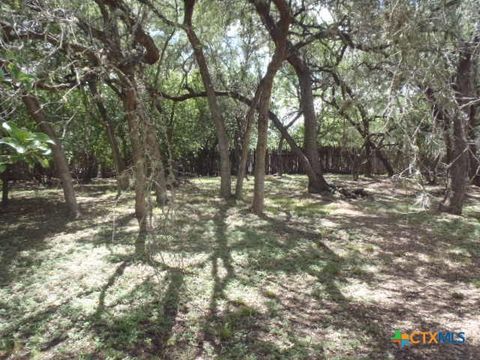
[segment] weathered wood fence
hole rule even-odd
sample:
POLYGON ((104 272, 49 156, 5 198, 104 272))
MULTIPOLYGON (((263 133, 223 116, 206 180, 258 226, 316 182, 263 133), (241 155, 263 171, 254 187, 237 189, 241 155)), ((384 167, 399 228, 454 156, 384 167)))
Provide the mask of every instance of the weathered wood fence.
MULTIPOLYGON (((357 149, 334 147, 320 147, 319 152, 319 157, 325 172, 343 174, 352 174, 354 170, 359 174, 365 173, 366 165, 366 160, 363 153, 359 154, 357 149)), ((176 170, 180 176, 218 176, 219 158, 216 149, 206 149, 194 154, 189 155, 175 161, 176 170)), ((293 151, 268 151, 266 161, 266 174, 277 174, 281 173, 292 174, 301 174, 305 172, 299 157, 293 151)), ((107 177, 115 176, 114 169, 102 166, 88 158, 82 158, 70 164, 72 176, 80 182, 85 182, 96 176, 107 177)), ((43 183, 47 183, 55 177, 55 170, 53 166, 45 169, 37 165, 31 170, 25 164, 19 163, 9 168, 9 179, 14 180, 36 180, 43 183)), ((382 174, 386 173, 384 166, 376 156, 372 156, 371 161, 372 174, 382 174)), ((401 168, 402 157, 397 154, 386 152, 385 156, 389 159, 394 168, 401 168)), ((255 164, 255 154, 252 150, 249 155, 247 166, 248 173, 252 175, 255 164)), ((231 151, 232 171, 235 175, 239 160, 238 153, 231 151)))
MULTIPOLYGON (((327 172, 343 174, 351 174, 356 166, 358 173, 365 173, 366 158, 355 149, 335 147, 321 147, 319 150, 319 156, 324 170, 327 172)), ((218 175, 218 167, 219 159, 216 151, 204 151, 197 154, 185 157, 177 161, 177 167, 181 173, 205 176, 214 176, 218 175)), ((266 161, 266 170, 267 174, 285 173, 292 174, 305 173, 298 155, 291 151, 284 151, 280 153, 276 151, 268 151, 266 161)), ((382 163, 376 156, 372 156, 371 161, 373 174, 381 174, 386 173, 385 167, 382 163)), ((255 154, 252 150, 249 155, 249 159, 247 165, 248 172, 252 174, 255 164, 255 154)), ((231 154, 232 170, 234 173, 238 165, 238 157, 233 151, 231 154)), ((394 164, 397 160, 393 154, 386 154, 390 161, 394 164)))

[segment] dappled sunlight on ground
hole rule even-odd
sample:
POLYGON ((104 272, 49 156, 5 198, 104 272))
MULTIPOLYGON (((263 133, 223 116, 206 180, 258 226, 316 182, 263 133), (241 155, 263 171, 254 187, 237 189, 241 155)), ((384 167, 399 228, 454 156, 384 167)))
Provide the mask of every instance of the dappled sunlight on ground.
POLYGON ((429 188, 433 210, 422 210, 415 201, 421 189, 384 178, 353 181, 344 176, 330 176, 329 180, 347 187, 364 187, 369 197, 350 201, 337 195, 325 197, 305 193, 306 178, 301 176, 270 177, 266 185, 266 213, 261 218, 250 213, 252 180, 246 182, 245 201, 226 202, 217 198, 218 179, 206 178, 190 180, 175 191, 175 203, 154 212, 155 231, 146 238, 147 259, 135 257, 136 221, 133 215, 133 195, 129 193, 117 198, 113 183, 82 185, 79 196, 83 217, 70 223, 64 217, 60 191, 13 190, 10 208, 1 214, 0 313, 1 354, 15 358, 156 358, 189 359, 195 358, 270 359, 359 359, 477 359, 480 355, 480 222, 479 191, 472 188, 464 217, 437 214, 434 210, 439 188, 429 188), (425 346, 399 350, 389 340, 395 330, 466 331, 467 345, 425 346))

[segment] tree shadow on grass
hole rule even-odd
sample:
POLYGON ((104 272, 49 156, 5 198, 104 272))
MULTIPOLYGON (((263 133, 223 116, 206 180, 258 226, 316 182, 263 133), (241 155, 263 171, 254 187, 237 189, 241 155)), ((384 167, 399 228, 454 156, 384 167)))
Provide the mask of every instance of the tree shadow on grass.
MULTIPOLYGON (((316 327, 326 320, 330 323, 326 327, 334 325, 337 329, 347 329, 359 332, 365 331, 371 339, 390 333, 387 319, 383 310, 375 306, 358 311, 362 305, 351 302, 338 287, 337 282, 345 281, 343 273, 355 259, 346 259, 338 255, 322 242, 321 235, 294 228, 284 221, 265 216, 261 218, 267 223, 256 228, 255 232, 249 238, 247 226, 244 230, 247 234, 243 241, 236 244, 235 250, 241 249, 247 251, 249 262, 248 270, 250 274, 243 275, 243 281, 248 284, 255 271, 264 271, 270 274, 276 273, 293 274, 307 274, 315 278, 317 283, 322 285, 322 299, 313 299, 310 295, 297 293, 287 284, 280 283, 279 286, 284 288, 289 297, 295 298, 296 306, 284 301, 278 300, 278 304, 284 309, 286 317, 291 317, 292 322, 299 322, 304 329, 305 335, 299 330, 290 329, 287 341, 295 345, 287 350, 276 348, 275 344, 260 338, 268 338, 269 329, 264 326, 269 320, 268 316, 258 314, 250 315, 250 310, 243 305, 232 313, 223 314, 221 319, 212 319, 217 335, 217 352, 229 358, 236 358, 233 353, 225 352, 225 342, 229 343, 228 336, 237 341, 230 341, 231 345, 241 352, 242 346, 236 332, 241 330, 235 328, 237 323, 244 324, 243 319, 237 320, 238 314, 246 314, 248 326, 241 327, 250 334, 242 344, 247 347, 244 351, 259 355, 269 348, 271 352, 266 358, 323 358, 323 348, 318 344, 304 344, 301 339, 316 327), (331 306, 333 316, 326 318, 322 315, 322 307, 331 306), (379 317, 374 321, 363 315, 367 312, 379 317), (262 237, 262 234, 278 234, 279 238, 273 237, 262 237), (331 318, 342 315, 342 321, 335 322, 331 318), (258 323, 250 318, 258 318, 258 323)), ((384 354, 389 341, 369 341, 370 350, 369 355, 384 354)), ((253 283, 249 285, 257 288, 259 284, 253 283)))
POLYGON ((278 284, 292 295, 296 305, 292 305, 292 299, 280 301, 282 307, 286 311, 285 315, 291 316, 303 326, 316 323, 321 326, 333 328, 339 331, 352 331, 365 337, 364 344, 369 345, 358 352, 360 358, 383 359, 389 354, 399 359, 428 359, 432 358, 445 359, 455 358, 464 359, 472 359, 479 347, 469 344, 458 347, 453 346, 445 350, 433 347, 427 348, 416 348, 399 351, 395 350, 390 341, 390 337, 394 330, 392 321, 400 320, 405 316, 412 320, 424 331, 442 330, 440 323, 426 319, 422 313, 412 313, 407 303, 399 307, 355 301, 345 296, 339 288, 339 284, 348 283, 349 279, 358 278, 366 282, 370 282, 376 286, 380 285, 372 276, 350 271, 358 259, 354 257, 339 256, 324 243, 321 235, 303 231, 285 222, 264 215, 263 219, 269 224, 259 228, 266 233, 276 233, 279 237, 288 238, 283 242, 274 239, 275 247, 283 247, 285 251, 276 254, 272 252, 263 254, 262 268, 270 272, 277 272, 297 274, 307 274, 315 278, 317 283, 323 285, 315 300, 311 295, 292 292, 291 288, 294 284, 278 284), (312 246, 298 249, 306 241, 316 244, 318 250, 316 254, 312 246), (325 309, 329 309, 329 313, 325 314, 325 309))
POLYGON ((235 277, 226 230, 227 226, 226 221, 228 209, 232 206, 229 204, 221 204, 219 208, 214 220, 216 228, 215 235, 215 242, 213 252, 210 257, 211 265, 211 275, 213 282, 213 287, 208 310, 204 320, 203 328, 199 334, 198 345, 198 351, 195 357, 200 357, 204 349, 205 342, 212 343, 218 352, 218 347, 212 338, 210 328, 212 323, 218 319, 218 302, 225 299, 225 289, 229 282, 235 277), (226 271, 225 276, 221 277, 219 271, 219 265, 223 265, 226 271))
POLYGON ((155 288, 159 285, 148 278, 141 284, 109 305, 105 305, 105 298, 108 291, 115 291, 114 284, 122 275, 129 264, 134 263, 125 261, 120 264, 104 286, 99 296, 97 309, 93 317, 91 330, 95 335, 99 343, 99 348, 90 355, 94 357, 102 354, 114 352, 118 357, 131 356, 138 358, 167 358, 168 352, 168 341, 173 334, 177 316, 182 299, 182 294, 184 283, 184 275, 181 270, 170 268, 164 275, 164 279, 168 284, 161 294, 155 288), (129 305, 128 311, 119 311, 115 309, 125 303, 130 304, 135 303, 139 297, 145 300, 135 306, 129 305))
POLYGON ((64 230, 66 225, 70 220, 65 215, 65 207, 59 205, 57 201, 44 199, 12 199, 9 204, 8 208, 0 211, 0 242, 1 246, 0 267, 0 284, 4 286, 9 284, 18 275, 12 265, 14 262, 18 262, 23 268, 29 267, 35 269, 43 260, 35 256, 37 252, 48 248, 48 244, 45 241, 48 237, 64 230), (28 255, 21 255, 25 251, 29 251, 28 255))

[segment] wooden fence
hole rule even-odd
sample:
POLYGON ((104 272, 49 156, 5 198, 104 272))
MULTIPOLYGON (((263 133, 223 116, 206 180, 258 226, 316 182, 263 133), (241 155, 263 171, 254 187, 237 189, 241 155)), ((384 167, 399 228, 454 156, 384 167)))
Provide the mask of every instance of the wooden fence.
MULTIPOLYGON (((354 166, 358 166, 358 173, 365 173, 365 158, 355 149, 335 147, 321 147, 319 150, 319 157, 325 172, 344 174, 352 174, 354 166)), ((218 175, 218 167, 219 159, 218 154, 214 151, 204 151, 197 154, 185 157, 177 161, 177 167, 181 173, 188 174, 206 176, 214 176, 218 175)), ((268 151, 266 159, 266 174, 284 173, 293 174, 305 173, 302 164, 297 154, 291 151, 284 151, 280 153, 276 151, 268 151)), ((382 174, 386 173, 385 167, 377 157, 373 156, 371 160, 373 174, 382 174)), ((248 173, 252 173, 255 165, 255 155, 253 151, 249 154, 247 166, 248 173)), ((233 151, 231 154, 232 170, 234 173, 238 166, 238 157, 233 151)), ((394 154, 386 154, 387 158, 395 164, 398 160, 398 156, 394 156, 394 154)))
MULTIPOLYGON (((354 166, 358 166, 356 172, 360 174, 365 173, 365 159, 363 154, 359 155, 357 150, 335 147, 320 147, 319 152, 319 157, 325 172, 343 174, 352 174, 354 166)), ((175 161, 175 167, 179 176, 218 176, 219 156, 215 149, 207 149, 175 161)), ((292 174, 303 174, 304 170, 300 159, 294 152, 288 151, 279 152, 275 151, 268 151, 266 159, 266 174, 273 174, 283 173, 292 174)), ((19 163, 9 168, 8 174, 10 180, 36 180, 43 183, 49 183, 55 176, 55 170, 52 162, 52 167, 45 169, 37 165, 31 170, 25 164, 19 163)), ((92 162, 84 162, 78 161, 70 164, 72 176, 80 182, 87 181, 95 176, 110 177, 115 175, 115 170, 99 166, 95 161, 92 168, 92 162)), ((372 167, 372 174, 384 174, 386 171, 381 161, 375 156, 371 159, 372 167)), ((401 155, 386 152, 386 156, 395 168, 400 169, 401 155)), ((247 172, 252 175, 255 164, 255 153, 251 150, 247 165, 247 172)), ((232 171, 235 175, 238 166, 239 155, 231 151, 232 171)))

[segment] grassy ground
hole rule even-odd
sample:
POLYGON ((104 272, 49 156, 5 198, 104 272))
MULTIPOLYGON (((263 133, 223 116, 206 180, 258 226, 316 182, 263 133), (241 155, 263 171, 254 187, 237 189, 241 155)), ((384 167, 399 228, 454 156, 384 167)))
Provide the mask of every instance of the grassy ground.
MULTIPOLYGON (((364 186, 371 195, 368 199, 347 200, 336 197, 327 199, 305 194, 306 178, 298 176, 269 177, 266 188, 267 210, 263 218, 248 213, 249 197, 245 202, 227 203, 215 197, 219 180, 210 178, 192 180, 177 190, 174 203, 167 211, 154 213, 158 229, 147 240, 147 252, 152 255, 150 263, 135 258, 136 222, 132 213, 133 194, 124 195, 116 202, 113 184, 95 184, 77 188, 83 215, 79 220, 67 222, 59 190, 13 190, 10 208, 0 214, 0 358, 109 359, 148 358, 195 359, 480 359, 480 192, 472 189, 464 217, 458 217, 421 210, 416 204, 416 189, 384 179, 364 179, 354 184, 346 177, 331 176, 328 180, 348 186, 364 186), (467 339, 466 345, 420 346, 400 350, 389 340, 395 330, 465 331, 467 339)), ((438 199, 439 189, 431 188, 433 206, 438 199)))

